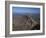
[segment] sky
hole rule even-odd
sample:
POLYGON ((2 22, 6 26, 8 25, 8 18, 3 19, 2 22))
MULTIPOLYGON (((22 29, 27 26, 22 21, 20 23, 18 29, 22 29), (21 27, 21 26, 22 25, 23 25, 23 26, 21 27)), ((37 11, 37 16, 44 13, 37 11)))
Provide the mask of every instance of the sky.
POLYGON ((40 8, 34 8, 22 7, 13 7, 12 10, 13 13, 40 13, 40 8))

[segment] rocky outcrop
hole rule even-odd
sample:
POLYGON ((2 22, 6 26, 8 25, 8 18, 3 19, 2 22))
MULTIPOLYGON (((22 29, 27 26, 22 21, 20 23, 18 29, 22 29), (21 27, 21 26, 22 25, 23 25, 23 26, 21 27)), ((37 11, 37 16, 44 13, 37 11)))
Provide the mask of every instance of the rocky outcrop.
POLYGON ((33 20, 31 16, 14 16, 13 19, 13 31, 20 30, 39 30, 40 28, 40 24, 37 22, 33 20), (38 27, 37 28, 37 26, 38 26, 38 27))

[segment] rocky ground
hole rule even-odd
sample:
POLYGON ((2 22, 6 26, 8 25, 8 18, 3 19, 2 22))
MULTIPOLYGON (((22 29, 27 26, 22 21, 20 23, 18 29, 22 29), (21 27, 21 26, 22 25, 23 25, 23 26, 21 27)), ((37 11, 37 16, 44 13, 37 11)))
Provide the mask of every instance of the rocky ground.
POLYGON ((40 30, 40 23, 39 23, 33 19, 32 18, 31 16, 14 16, 13 19, 13 31, 25 30, 40 30))

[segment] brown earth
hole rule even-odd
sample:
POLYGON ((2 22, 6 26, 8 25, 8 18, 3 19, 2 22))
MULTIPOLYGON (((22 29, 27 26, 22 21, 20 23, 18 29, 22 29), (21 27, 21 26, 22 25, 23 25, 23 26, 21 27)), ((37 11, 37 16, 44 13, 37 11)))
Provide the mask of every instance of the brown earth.
POLYGON ((13 31, 24 30, 39 30, 40 28, 40 24, 37 22, 33 20, 31 16, 14 16, 13 19, 13 31))

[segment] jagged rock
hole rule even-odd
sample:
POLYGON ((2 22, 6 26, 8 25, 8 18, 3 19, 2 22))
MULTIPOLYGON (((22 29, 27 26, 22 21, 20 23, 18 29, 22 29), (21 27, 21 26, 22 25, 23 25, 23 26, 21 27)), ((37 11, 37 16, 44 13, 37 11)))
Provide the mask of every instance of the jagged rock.
MULTIPOLYGON (((14 16, 13 19, 13 31, 18 30, 32 30, 36 28, 37 29, 37 27, 34 27, 36 26, 40 26, 39 25, 39 23, 33 20, 31 16, 14 16)), ((38 27, 39 29, 41 28, 38 27)))

